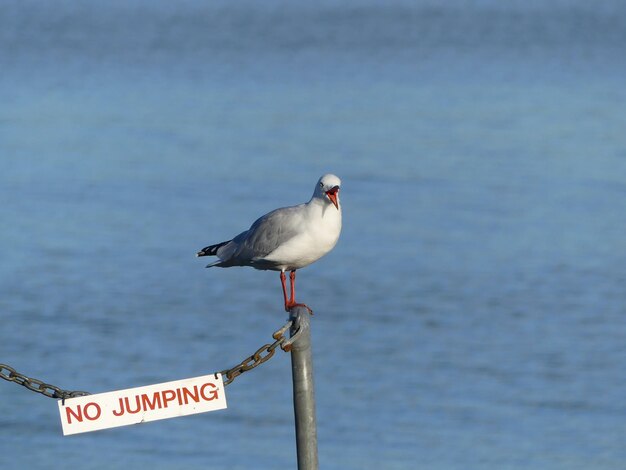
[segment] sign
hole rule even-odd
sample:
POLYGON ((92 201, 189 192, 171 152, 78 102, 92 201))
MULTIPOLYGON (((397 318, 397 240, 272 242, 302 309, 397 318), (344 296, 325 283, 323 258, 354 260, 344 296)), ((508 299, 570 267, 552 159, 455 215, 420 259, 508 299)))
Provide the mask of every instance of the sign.
POLYGON ((205 376, 122 390, 67 399, 58 401, 60 415, 64 435, 68 435, 182 416, 223 409, 227 407, 224 387, 221 374, 213 374, 205 376))

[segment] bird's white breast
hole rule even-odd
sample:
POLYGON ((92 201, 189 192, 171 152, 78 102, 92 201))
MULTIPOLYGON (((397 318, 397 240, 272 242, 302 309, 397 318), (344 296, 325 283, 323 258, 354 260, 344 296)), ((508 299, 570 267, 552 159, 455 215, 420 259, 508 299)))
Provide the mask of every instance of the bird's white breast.
POLYGON ((275 263, 278 269, 292 270, 301 268, 310 264, 319 259, 330 251, 337 243, 341 230, 342 219, 341 212, 341 205, 339 210, 329 204, 324 204, 318 201, 313 201, 302 206, 303 212, 300 222, 299 233, 281 245, 271 253, 265 257, 265 260, 275 263))

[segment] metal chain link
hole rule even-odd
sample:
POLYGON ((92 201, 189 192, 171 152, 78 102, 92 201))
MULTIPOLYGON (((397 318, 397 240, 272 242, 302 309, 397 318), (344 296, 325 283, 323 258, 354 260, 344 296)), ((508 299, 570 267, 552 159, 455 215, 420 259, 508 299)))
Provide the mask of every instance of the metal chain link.
POLYGON ((240 363, 229 369, 221 371, 222 377, 225 378, 224 382, 224 386, 228 385, 237 377, 243 373, 251 370, 269 360, 274 354, 279 345, 283 351, 288 352, 291 350, 293 342, 296 340, 300 333, 299 316, 294 320, 290 320, 278 330, 274 332, 272 336, 275 340, 272 344, 266 344, 260 348, 252 355, 245 359, 240 363), (288 340, 284 336, 285 332, 289 330, 294 325, 295 331, 288 340))
POLYGON ((23 386, 30 390, 48 397, 58 399, 74 398, 75 397, 89 395, 89 392, 79 391, 72 391, 64 390, 56 386, 44 382, 17 372, 15 369, 5 364, 0 364, 0 377, 6 380, 23 386))
MULTIPOLYGON (((232 368, 224 370, 220 372, 224 379, 224 386, 228 385, 238 376, 268 361, 274 354, 277 347, 281 346, 283 350, 289 351, 289 348, 283 344, 287 339, 282 335, 288 330, 291 325, 291 320, 287 324, 273 334, 274 343, 265 345, 261 347, 253 354, 232 368)), ((15 369, 8 365, 0 363, 0 377, 5 380, 21 385, 32 391, 54 399, 63 399, 89 395, 89 392, 81 391, 69 391, 17 372, 15 369)))
POLYGON ((281 335, 273 344, 266 344, 260 348, 252 355, 245 359, 234 367, 220 372, 224 380, 224 386, 228 385, 237 377, 243 373, 252 369, 269 360, 274 354, 277 347, 281 345, 287 339, 281 335))

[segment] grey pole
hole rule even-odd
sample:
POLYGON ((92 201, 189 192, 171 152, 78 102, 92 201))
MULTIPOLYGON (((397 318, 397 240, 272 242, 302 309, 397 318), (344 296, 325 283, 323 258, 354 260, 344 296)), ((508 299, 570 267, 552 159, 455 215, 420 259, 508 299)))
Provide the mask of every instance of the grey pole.
POLYGON ((313 371, 310 328, 310 315, 305 307, 296 307, 290 310, 290 319, 292 323, 290 331, 291 353, 295 422, 297 449, 298 470, 318 470, 317 437, 313 371))

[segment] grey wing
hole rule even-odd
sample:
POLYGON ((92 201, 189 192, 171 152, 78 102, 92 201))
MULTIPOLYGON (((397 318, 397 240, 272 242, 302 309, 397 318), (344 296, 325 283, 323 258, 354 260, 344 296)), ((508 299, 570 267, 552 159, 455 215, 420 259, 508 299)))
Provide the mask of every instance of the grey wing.
POLYGON ((250 228, 233 239, 237 247, 232 257, 239 260, 244 260, 253 263, 264 258, 272 252, 279 246, 298 234, 298 229, 300 225, 298 206, 280 208, 265 215, 255 221, 250 228))

